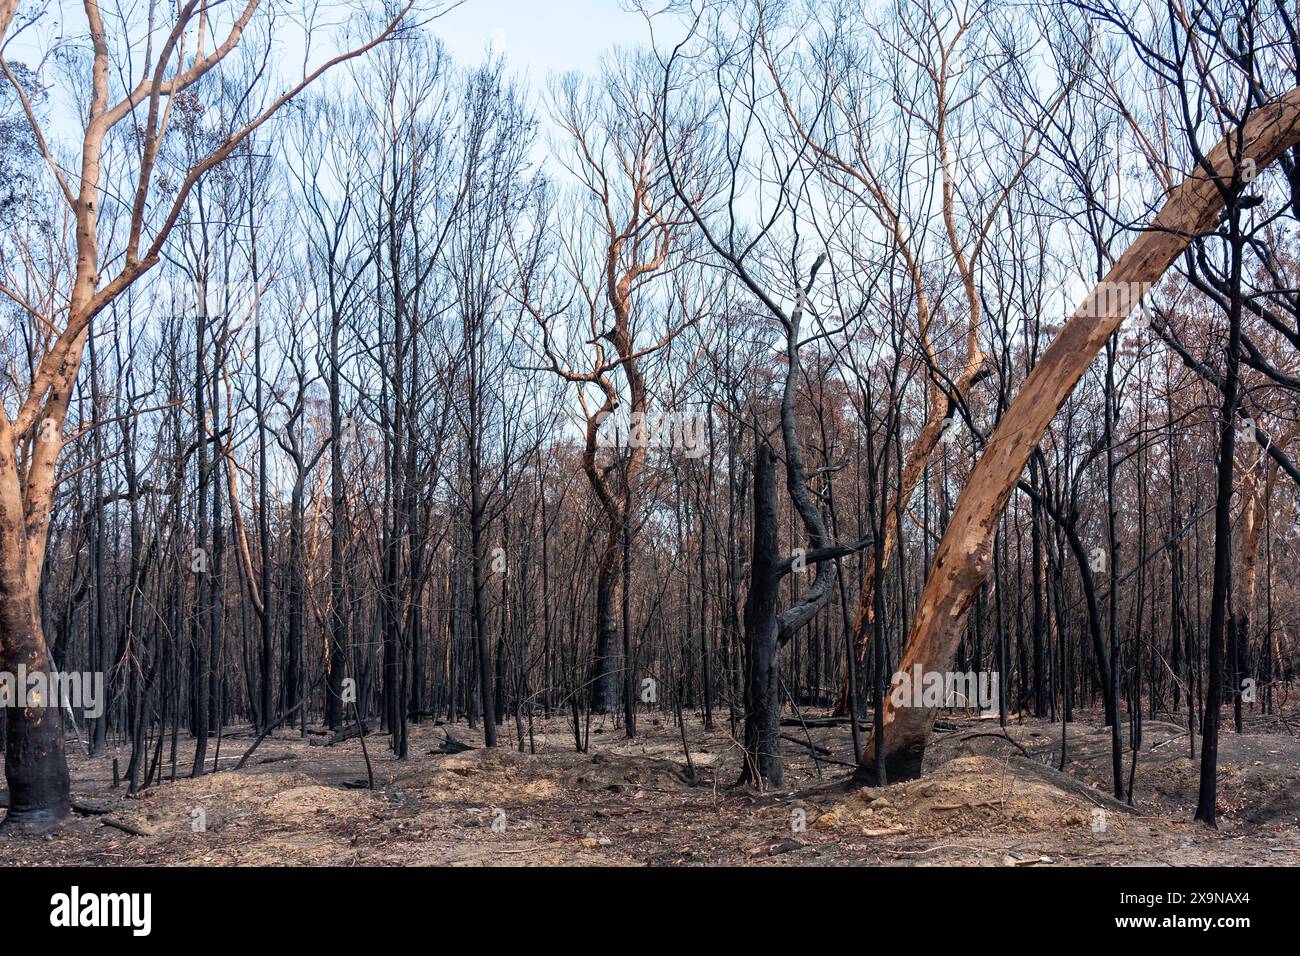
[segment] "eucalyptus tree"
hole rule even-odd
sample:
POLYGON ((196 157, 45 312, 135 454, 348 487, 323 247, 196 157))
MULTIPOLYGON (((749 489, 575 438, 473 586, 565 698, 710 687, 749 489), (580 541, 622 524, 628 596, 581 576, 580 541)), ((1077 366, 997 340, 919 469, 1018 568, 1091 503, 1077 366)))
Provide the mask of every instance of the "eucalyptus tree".
MULTIPOLYGON (((617 410, 630 422, 644 422, 650 404, 642 367, 645 357, 661 349, 693 322, 693 317, 657 324, 652 307, 657 279, 678 267, 689 250, 686 214, 666 176, 661 141, 657 69, 647 53, 620 54, 605 64, 598 82, 585 82, 574 74, 561 78, 551 91, 551 115, 559 131, 561 160, 574 180, 571 219, 562 225, 560 244, 544 259, 535 252, 517 256, 527 275, 518 294, 539 330, 533 349, 544 368, 577 386, 584 438, 583 470, 600 510, 603 528, 596 569, 595 653, 589 682, 591 709, 598 714, 614 711, 619 698, 619 661, 617 599, 620 548, 636 510, 639 483, 646 464, 646 441, 611 441, 609 428, 600 428, 617 410), (562 334, 554 328, 563 317, 569 321, 562 334)), ((686 132, 675 127, 669 138, 673 149, 687 148, 686 132)), ((634 727, 634 702, 623 700, 628 730, 634 727)))
MULTIPOLYGON (((1139 300, 1196 238, 1215 232, 1226 202, 1232 219, 1248 171, 1265 169, 1300 140, 1300 91, 1292 90, 1233 120, 1224 115, 1218 128, 1185 130, 1190 140, 1182 181, 1172 161, 1164 167, 1162 178, 1171 184, 1157 214, 1083 299, 1038 362, 994 430, 961 495, 939 548, 908 638, 901 667, 943 671, 951 663, 958 643, 960 625, 987 573, 998 518, 1047 425, 1116 328, 1138 305, 1139 300), (1213 149, 1199 146, 1201 137, 1218 139, 1213 149)), ((855 779, 865 784, 877 779, 875 748, 881 748, 890 780, 918 776, 934 709, 888 707, 889 734, 864 755, 855 779)), ((1217 734, 1224 605, 1218 602, 1211 623, 1210 671, 1205 732, 1217 734)), ((1216 750, 1208 740, 1203 748, 1201 808, 1197 817, 1213 821, 1214 768, 1216 750)), ((1231 496, 1232 414, 1221 421, 1220 500, 1231 496)), ((1216 559, 1216 594, 1226 589, 1227 559, 1216 559)), ((1227 518, 1221 515, 1223 528, 1222 545, 1227 548, 1227 518)), ((1234 393, 1228 395, 1227 412, 1236 406, 1234 393)))
MULTIPOLYGON (((79 78, 89 91, 83 126, 71 145, 79 160, 64 161, 60 143, 41 123, 6 60, 0 60, 0 69, 19 94, 54 183, 72 221, 68 269, 55 276, 55 295, 37 298, 6 288, 34 325, 40 345, 28 372, 17 371, 0 420, 0 614, 6 635, 0 661, 11 672, 21 663, 30 672, 48 672, 51 666, 37 603, 64 423, 93 319, 159 262, 170 235, 194 188, 250 135, 324 72, 390 38, 402 27, 410 2, 362 44, 311 67, 256 115, 241 123, 236 118, 165 192, 158 189, 158 157, 172 129, 172 110, 231 55, 256 17, 271 37, 281 21, 258 0, 219 11, 191 0, 147 27, 105 11, 97 0, 88 0, 83 6, 88 40, 79 78), (102 236, 99 227, 103 206, 121 206, 127 226, 116 236, 102 236), (134 182, 123 193, 106 192, 105 165, 121 163, 134 182), (128 148, 117 148, 110 135, 123 122, 136 130, 128 148), (148 45, 153 56, 137 55, 148 45)), ((6 765, 11 797, 5 826, 47 827, 61 820, 69 810, 69 781, 56 708, 8 707, 6 765)), ((244 44, 244 52, 268 66, 272 52, 270 44, 244 44)), ((9 28, 13 7, 0 11, 0 27, 9 28)))

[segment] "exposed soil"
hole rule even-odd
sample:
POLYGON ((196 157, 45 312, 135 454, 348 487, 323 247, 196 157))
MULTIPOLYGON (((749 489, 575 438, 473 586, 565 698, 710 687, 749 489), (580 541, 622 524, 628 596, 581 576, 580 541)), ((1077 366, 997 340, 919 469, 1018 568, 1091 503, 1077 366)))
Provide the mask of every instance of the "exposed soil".
MULTIPOLYGON (((397 762, 378 733, 366 738, 376 785, 369 791, 360 740, 320 747, 286 731, 263 742, 244 769, 170 781, 131 798, 112 786, 112 755, 70 757, 75 796, 82 809, 58 833, 43 837, 0 835, 0 864, 365 865, 631 865, 680 864, 781 865, 1300 865, 1300 737, 1277 718, 1251 717, 1242 736, 1225 727, 1220 753, 1220 831, 1192 822, 1199 766, 1189 758, 1185 727, 1147 721, 1135 781, 1135 807, 1127 808, 1109 796, 1110 740, 1098 721, 1081 719, 1068 728, 1066 773, 1059 773, 1061 726, 1028 719, 1009 725, 1006 740, 996 722, 945 714, 929 750, 924 778, 890 787, 847 792, 842 785, 849 768, 824 762, 820 777, 807 747, 787 742, 787 790, 764 793, 735 788, 741 757, 724 719, 713 732, 687 721, 693 775, 672 721, 642 718, 637 739, 629 741, 612 722, 593 724, 589 754, 578 753, 562 719, 536 722, 536 754, 481 748, 481 736, 459 724, 451 733, 475 749, 444 755, 445 728, 427 723, 412 726, 410 759, 397 762)), ((848 727, 785 728, 844 762, 852 759, 848 727)), ((220 766, 232 768, 254 737, 248 731, 223 740, 220 766)))

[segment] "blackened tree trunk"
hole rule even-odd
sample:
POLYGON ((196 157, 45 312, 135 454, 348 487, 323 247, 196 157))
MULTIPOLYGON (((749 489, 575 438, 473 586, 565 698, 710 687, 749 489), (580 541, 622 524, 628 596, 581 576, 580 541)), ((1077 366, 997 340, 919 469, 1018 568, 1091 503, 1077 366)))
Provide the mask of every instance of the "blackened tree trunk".
POLYGON ((744 611, 744 694, 745 704, 744 743, 746 758, 740 781, 775 787, 783 784, 783 767, 779 744, 779 672, 777 606, 780 578, 778 571, 778 524, 775 477, 775 453, 756 426, 753 490, 753 540, 750 583, 744 611))
POLYGON ((284 684, 285 691, 283 712, 288 713, 297 705, 304 690, 302 663, 304 650, 307 582, 306 577, 306 565, 303 549, 304 515, 303 498, 303 477, 301 473, 296 478, 291 497, 288 564, 288 641, 285 665, 284 684))
POLYGON ((607 543, 598 565, 596 583, 596 649, 591 678, 591 711, 599 715, 615 711, 618 697, 616 674, 618 664, 617 643, 617 629, 615 613, 615 589, 617 584, 618 530, 612 530, 607 537, 612 544, 607 543))
MULTIPOLYGON (((272 608, 271 566, 272 558, 269 519, 270 501, 268 487, 266 408, 264 402, 262 347, 262 333, 260 316, 254 315, 255 405, 258 426, 258 528, 260 559, 259 573, 261 605, 254 605, 259 617, 261 645, 261 707, 262 731, 269 729, 274 718, 274 620, 272 608)), ((258 281, 256 249, 255 243, 252 250, 254 283, 258 281)), ((252 206, 250 201, 250 220, 252 206)))
POLYGON ((622 559, 621 588, 623 662, 623 700, 626 737, 633 739, 636 735, 636 701, 635 688, 636 684, 635 663, 632 647, 630 608, 630 583, 632 571, 631 560, 631 535, 629 525, 625 522, 622 529, 621 555, 622 559))
POLYGON ((477 659, 479 697, 482 710, 485 747, 495 747, 497 742, 497 723, 490 642, 485 593, 485 545, 482 526, 484 509, 481 493, 481 481, 476 457, 471 457, 470 470, 470 541, 472 557, 472 611, 477 659))
POLYGON ((207 612, 209 567, 207 491, 209 483, 207 418, 207 390, 205 378, 206 326, 206 301, 202 301, 198 312, 195 339, 196 352, 194 390, 197 456, 197 495, 196 511, 197 525, 191 566, 196 606, 191 629, 192 651, 192 732, 195 738, 195 748, 191 776, 203 776, 209 731, 209 674, 214 664, 210 654, 211 644, 208 632, 210 617, 207 612))
MULTIPOLYGON (((105 453, 102 430, 99 426, 100 402, 99 363, 93 335, 89 343, 92 420, 93 429, 92 442, 96 463, 93 472, 94 516, 90 552, 94 589, 90 636, 89 658, 92 671, 103 673, 108 655, 107 601, 109 585, 104 572, 103 543, 106 539, 103 464, 105 453)), ((109 714, 107 705, 103 714, 93 722, 91 730, 91 754, 99 754, 105 747, 109 714)), ((108 689, 108 680, 106 675, 104 688, 108 689)))
MULTIPOLYGON (((1045 619, 1043 601, 1043 588, 1044 582, 1042 552, 1042 509, 1039 498, 1035 496, 1032 502, 1031 520, 1032 582, 1032 625, 1034 682, 1033 689, 1035 717, 1043 718, 1046 712, 1045 675, 1045 619)), ((1037 468, 1031 462, 1031 485, 1037 490, 1037 468)))
MULTIPOLYGON (((1193 818, 1217 829, 1217 763, 1222 697, 1224 642, 1227 623, 1227 601, 1231 570, 1231 503, 1233 494, 1234 446, 1238 390, 1242 305, 1242 263, 1245 240, 1241 231, 1241 209, 1235 198, 1230 200, 1229 217, 1230 283, 1229 332, 1222 396, 1215 514, 1214 566, 1211 599, 1207 686, 1203 723, 1198 805, 1193 818)), ((1240 177, 1234 174, 1234 184, 1240 185, 1240 177)))
MULTIPOLYGON (((38 832, 58 824, 70 811, 69 780, 64 754, 60 710, 50 702, 41 702, 39 706, 27 706, 23 698, 26 688, 15 687, 17 699, 6 702, 5 769, 9 792, 9 809, 4 822, 6 829, 21 829, 38 832)), ((8 566, 0 569, 0 663, 7 672, 16 673, 19 666, 25 666, 28 674, 52 672, 40 624, 35 590, 28 588, 23 575, 14 575, 8 566)))
POLYGON ((1122 731, 1118 716, 1122 667, 1119 633, 1119 548, 1115 482, 1117 465, 1114 454, 1114 425, 1119 410, 1114 375, 1116 352, 1116 341, 1113 333, 1106 345, 1107 356, 1104 398, 1105 404, 1104 424, 1106 460, 1107 522, 1107 547, 1110 584, 1108 591, 1109 681, 1105 688, 1110 713, 1112 780, 1114 796, 1121 801, 1124 796, 1122 731))
MULTIPOLYGON (((1096 586, 1088 554, 1077 528, 1079 515, 1075 502, 1069 504, 1068 513, 1062 513, 1062 509, 1027 482, 1021 481, 1018 488, 1033 499, 1036 495, 1046 514, 1060 528, 1077 566, 1086 607, 1089 631, 1098 673, 1099 685, 1104 688, 1110 687, 1109 656, 1104 642, 1100 609, 1097 597, 1096 586)), ((1109 727, 1114 718, 1113 700, 1109 694, 1104 694, 1104 709, 1106 724, 1109 727)), ((994 550, 995 578, 998 572, 999 554, 994 550)), ((1003 673, 1009 673, 1009 668, 1004 665, 1003 673)), ((1046 470, 1040 459, 1040 470, 1046 470)))
MULTIPOLYGON (((332 301, 330 320, 329 358, 329 384, 331 500, 330 555, 330 620, 327 687, 325 698, 325 721, 330 730, 342 729, 344 715, 343 698, 346 669, 347 617, 348 612, 345 599, 344 532, 347 523, 343 467, 343 419, 341 408, 340 332, 342 323, 338 304, 332 301)), ((356 433, 355 423, 351 423, 350 432, 356 433)))

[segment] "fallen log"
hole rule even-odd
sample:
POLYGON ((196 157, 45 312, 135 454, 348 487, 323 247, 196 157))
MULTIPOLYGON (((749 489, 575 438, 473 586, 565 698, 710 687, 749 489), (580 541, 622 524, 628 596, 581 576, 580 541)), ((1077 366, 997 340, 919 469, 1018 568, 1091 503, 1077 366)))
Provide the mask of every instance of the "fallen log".
POLYGON ((445 737, 444 741, 437 747, 427 752, 430 754, 435 754, 446 755, 464 752, 476 749, 475 747, 464 742, 457 738, 447 729, 443 727, 442 731, 445 737))
POLYGON ((153 835, 148 831, 140 828, 134 825, 112 817, 105 817, 100 821, 104 825, 137 836, 148 836, 153 835))
POLYGON ((781 733, 780 738, 795 743, 812 751, 813 753, 825 756, 831 756, 832 752, 827 748, 801 739, 791 734, 787 734, 781 733))
POLYGON ((305 696, 291 709, 283 713, 267 726, 244 753, 233 769, 238 770, 242 769, 246 762, 266 738, 270 734, 284 722, 294 716, 306 704, 308 697, 305 696))
POLYGON ((373 729, 359 724, 354 724, 335 733, 327 740, 322 741, 314 739, 309 742, 311 746, 321 746, 330 747, 362 735, 363 729, 366 736, 372 733, 373 729))
MULTIPOLYGON (((813 728, 824 728, 851 724, 851 717, 831 717, 813 718, 809 717, 802 720, 795 718, 785 718, 780 721, 780 726, 806 727, 813 728)), ((859 728, 865 730, 870 730, 871 724, 859 721, 859 728)))

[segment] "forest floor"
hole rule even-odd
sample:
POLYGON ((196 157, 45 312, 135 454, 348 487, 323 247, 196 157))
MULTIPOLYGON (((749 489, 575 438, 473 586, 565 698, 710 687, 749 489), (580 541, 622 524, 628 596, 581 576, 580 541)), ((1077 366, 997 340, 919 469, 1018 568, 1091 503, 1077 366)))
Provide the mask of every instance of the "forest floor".
MULTIPOLYGON (((1189 759, 1186 729, 1174 723, 1145 721, 1132 809, 1109 797, 1110 735, 1092 715, 1081 715, 1068 728, 1066 773, 1059 773, 1061 726, 1031 719, 1013 720, 1002 738, 998 722, 944 714, 929 748, 923 779, 883 788, 845 792, 846 765, 823 762, 820 774, 806 746, 785 741, 786 789, 763 793, 733 786, 742 761, 723 712, 713 732, 688 717, 686 731, 694 777, 685 759, 679 728, 670 720, 642 714, 634 741, 609 721, 592 720, 589 753, 577 753, 568 724, 560 718, 534 722, 536 754, 517 752, 511 720, 502 726, 502 746, 488 751, 475 730, 424 723, 411 725, 410 758, 397 761, 378 732, 366 738, 376 789, 369 790, 360 739, 322 747, 323 736, 281 732, 263 741, 242 771, 231 769, 255 737, 250 731, 228 733, 221 744, 219 773, 164 782, 131 799, 112 785, 112 758, 126 766, 126 750, 88 758, 70 742, 74 798, 83 808, 59 832, 43 837, 0 835, 0 864, 361 865, 1087 865, 1300 865, 1300 712, 1286 718, 1248 716, 1243 736, 1225 724, 1220 753, 1220 831, 1193 822, 1199 764, 1189 759), (447 732, 474 749, 446 755, 447 732)), ((850 729, 842 725, 803 728, 796 723, 785 731, 822 749, 834 761, 851 761, 850 729)), ((193 750, 182 741, 182 768, 193 750)))

